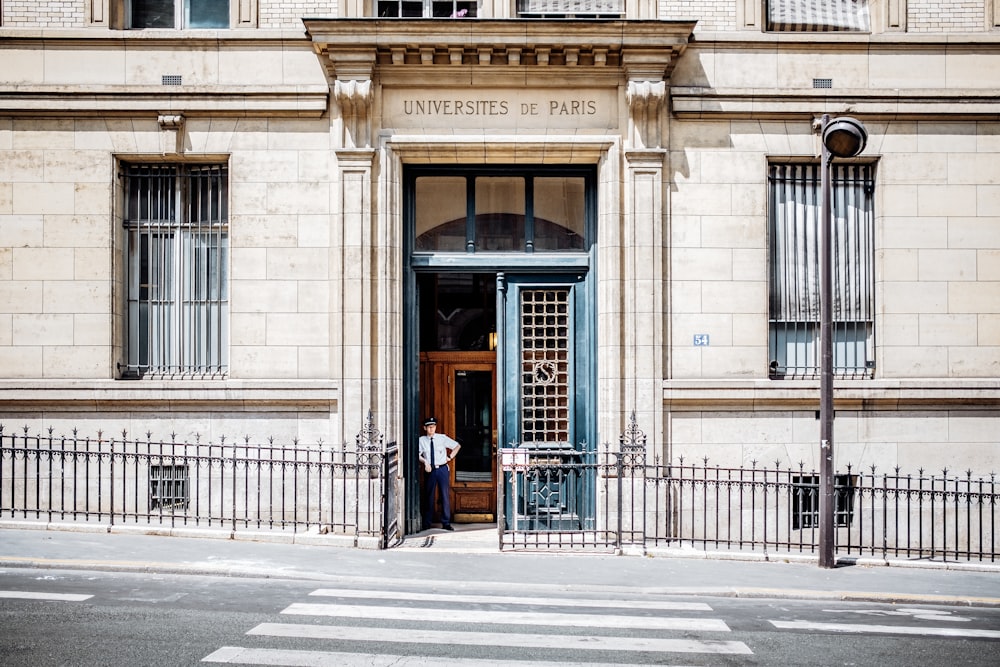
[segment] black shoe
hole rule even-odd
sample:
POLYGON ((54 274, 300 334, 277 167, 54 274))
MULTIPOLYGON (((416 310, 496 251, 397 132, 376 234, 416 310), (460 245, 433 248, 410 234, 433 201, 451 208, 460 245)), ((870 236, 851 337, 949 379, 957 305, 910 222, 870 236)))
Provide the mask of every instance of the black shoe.
POLYGON ((442 528, 447 531, 453 531, 455 530, 453 526, 449 524, 447 525, 443 525, 442 528))

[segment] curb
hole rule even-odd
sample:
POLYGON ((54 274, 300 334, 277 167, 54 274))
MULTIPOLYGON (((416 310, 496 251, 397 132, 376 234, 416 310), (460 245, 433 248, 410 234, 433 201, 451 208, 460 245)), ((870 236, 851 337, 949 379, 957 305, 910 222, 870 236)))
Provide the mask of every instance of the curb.
MULTIPOLYGON (((759 552, 703 551, 678 548, 664 548, 644 549, 640 547, 633 549, 626 548, 621 552, 625 555, 684 559, 809 564, 818 565, 818 555, 802 554, 759 552)), ((983 572, 1000 573, 1000 563, 984 563, 940 562, 925 560, 912 560, 859 556, 838 556, 835 562, 837 567, 855 566, 864 567, 886 567, 910 569, 926 569, 968 572, 983 572)))
POLYGON ((314 531, 302 533, 285 533, 266 531, 235 531, 228 529, 197 528, 85 523, 27 522, 0 520, 0 530, 23 530, 102 534, 121 534, 174 537, 283 544, 295 544, 327 547, 356 548, 376 550, 381 547, 379 538, 375 537, 328 534, 323 534, 314 531))

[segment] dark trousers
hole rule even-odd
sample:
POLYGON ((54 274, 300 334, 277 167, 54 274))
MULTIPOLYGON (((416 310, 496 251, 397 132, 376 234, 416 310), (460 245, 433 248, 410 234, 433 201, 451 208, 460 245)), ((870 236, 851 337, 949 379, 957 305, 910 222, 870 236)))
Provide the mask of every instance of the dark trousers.
POLYGON ((435 504, 435 492, 440 491, 442 502, 442 526, 450 525, 451 519, 450 494, 450 473, 448 465, 441 465, 427 474, 427 489, 424 504, 422 525, 424 529, 429 528, 433 515, 435 504))

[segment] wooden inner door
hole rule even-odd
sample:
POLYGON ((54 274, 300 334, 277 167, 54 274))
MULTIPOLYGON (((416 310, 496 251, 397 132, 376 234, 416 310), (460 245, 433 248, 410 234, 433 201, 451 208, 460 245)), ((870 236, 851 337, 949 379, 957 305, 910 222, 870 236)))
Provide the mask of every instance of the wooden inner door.
POLYGON ((496 520, 496 449, 497 445, 496 406, 496 354, 491 351, 439 351, 420 353, 421 416, 434 415, 438 421, 438 430, 462 444, 458 456, 451 466, 451 503, 454 523, 492 522, 496 520))

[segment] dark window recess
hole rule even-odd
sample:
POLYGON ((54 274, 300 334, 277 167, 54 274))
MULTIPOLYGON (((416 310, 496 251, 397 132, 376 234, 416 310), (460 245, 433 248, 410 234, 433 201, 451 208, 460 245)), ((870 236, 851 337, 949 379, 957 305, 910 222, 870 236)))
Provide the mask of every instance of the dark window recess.
MULTIPOLYGON (((792 495, 792 526, 793 530, 819 528, 819 519, 820 486, 818 475, 793 476, 790 491, 792 495)), ((835 475, 834 482, 835 512, 834 525, 838 527, 848 527, 852 524, 854 509, 854 493, 856 486, 856 475, 841 474, 835 475)))
POLYGON ((151 465, 149 471, 150 499, 150 509, 186 509, 190 501, 189 484, 189 474, 187 465, 151 465))

